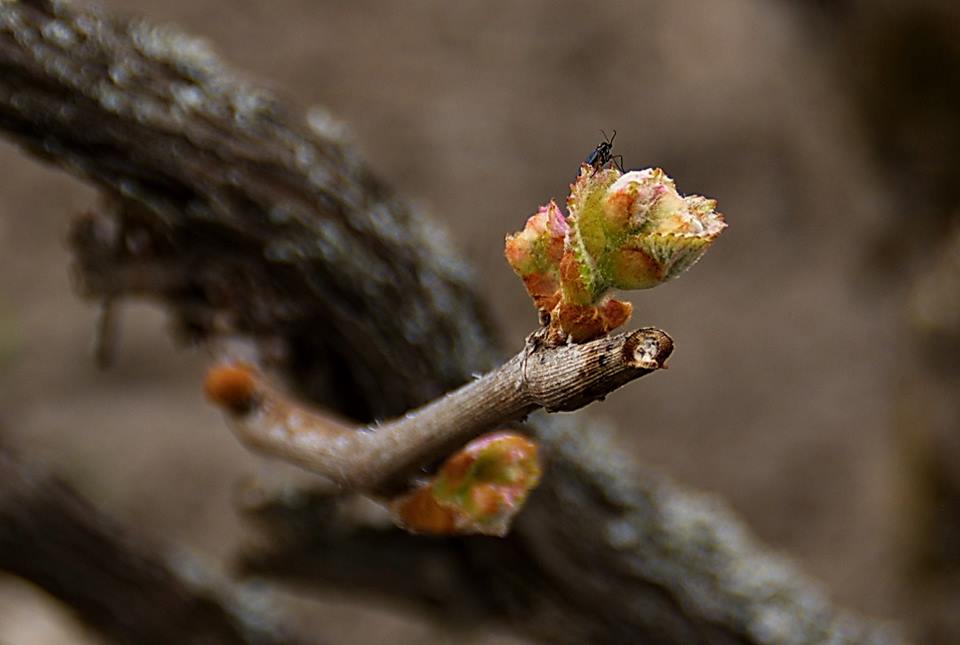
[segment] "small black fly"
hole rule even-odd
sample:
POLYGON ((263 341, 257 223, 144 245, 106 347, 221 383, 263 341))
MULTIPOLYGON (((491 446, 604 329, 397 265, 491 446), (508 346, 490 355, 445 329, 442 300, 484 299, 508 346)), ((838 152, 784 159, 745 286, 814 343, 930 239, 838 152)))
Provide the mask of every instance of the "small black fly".
POLYGON ((624 170, 622 160, 622 155, 612 155, 613 143, 617 133, 614 129, 612 136, 608 138, 605 132, 601 130, 604 140, 589 154, 584 163, 593 167, 594 171, 598 171, 612 162, 617 169, 622 173, 624 170))

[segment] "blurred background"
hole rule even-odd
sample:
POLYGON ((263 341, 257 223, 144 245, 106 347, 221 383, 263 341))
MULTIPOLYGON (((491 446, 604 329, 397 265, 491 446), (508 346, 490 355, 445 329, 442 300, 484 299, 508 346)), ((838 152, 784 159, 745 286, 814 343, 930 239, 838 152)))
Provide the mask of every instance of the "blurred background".
MULTIPOLYGON (((512 350, 536 324, 536 314, 502 257, 503 238, 552 196, 562 201, 581 161, 612 129, 627 168, 662 166, 682 191, 715 197, 731 228, 687 275, 652 292, 632 292, 635 325, 652 324, 668 330, 678 343, 669 371, 619 391, 590 413, 614 428, 624 448, 653 470, 727 500, 763 540, 792 557, 843 606, 903 623, 918 642, 960 643, 960 205, 954 191, 960 177, 960 6, 954 0, 688 0, 681 2, 270 0, 107 0, 101 4, 206 37, 231 65, 303 109, 317 103, 345 122, 369 163, 408 199, 443 223, 474 266, 512 350)), ((50 464, 100 507, 183 551, 224 564, 243 537, 232 503, 237 481, 265 467, 236 444, 200 393, 204 356, 171 340, 162 311, 142 303, 123 304, 116 366, 99 371, 90 353, 97 308, 73 294, 64 238, 69 217, 95 201, 94 190, 0 142, 0 437, 28 457, 50 464)), ((300 621, 319 624, 329 642, 413 643, 449 637, 413 616, 328 593, 288 598, 300 621)), ((17 580, 0 577, 0 643, 98 643, 52 602, 17 580)), ((487 635, 476 642, 506 642, 508 637, 487 635)))

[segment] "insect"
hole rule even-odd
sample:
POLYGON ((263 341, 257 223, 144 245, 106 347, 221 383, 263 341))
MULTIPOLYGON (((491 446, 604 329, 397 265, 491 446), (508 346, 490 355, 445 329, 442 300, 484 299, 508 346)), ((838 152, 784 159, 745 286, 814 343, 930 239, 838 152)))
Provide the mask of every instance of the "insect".
POLYGON ((592 166, 595 171, 599 170, 611 162, 622 173, 624 170, 622 160, 622 155, 612 155, 613 142, 617 133, 614 129, 612 136, 608 138, 605 132, 601 130, 604 139, 587 157, 583 163, 592 166))

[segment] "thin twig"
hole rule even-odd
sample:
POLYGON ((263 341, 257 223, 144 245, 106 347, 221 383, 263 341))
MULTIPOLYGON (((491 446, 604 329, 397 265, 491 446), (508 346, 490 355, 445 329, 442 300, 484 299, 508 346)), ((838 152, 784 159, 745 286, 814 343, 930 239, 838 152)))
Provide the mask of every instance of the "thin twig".
POLYGON ((212 398, 224 404, 231 427, 245 444, 260 452, 280 457, 323 475, 352 490, 374 490, 438 459, 485 431, 522 419, 538 408, 554 411, 572 411, 595 401, 632 380, 663 367, 674 346, 669 336, 659 329, 646 328, 585 343, 553 347, 531 343, 502 366, 420 408, 388 422, 356 429, 293 402, 254 371, 231 366, 212 371, 207 385, 212 398))

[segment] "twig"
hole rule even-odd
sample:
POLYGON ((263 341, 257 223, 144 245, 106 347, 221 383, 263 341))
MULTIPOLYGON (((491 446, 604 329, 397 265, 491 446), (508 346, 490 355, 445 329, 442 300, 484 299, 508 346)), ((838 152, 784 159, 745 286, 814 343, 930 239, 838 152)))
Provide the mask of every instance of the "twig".
POLYGON ((214 399, 225 405, 230 424, 243 442, 255 450, 283 458, 332 479, 349 490, 375 490, 429 464, 487 430, 522 419, 539 407, 551 411, 573 411, 605 396, 630 381, 663 367, 674 346, 669 336, 660 330, 648 328, 588 342, 554 347, 530 344, 505 364, 450 393, 399 418, 363 428, 349 427, 294 403, 252 370, 232 366, 212 371, 206 388, 214 399))

